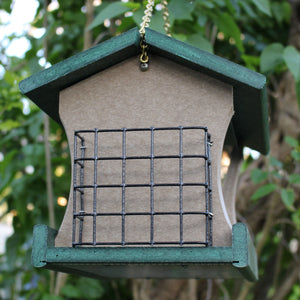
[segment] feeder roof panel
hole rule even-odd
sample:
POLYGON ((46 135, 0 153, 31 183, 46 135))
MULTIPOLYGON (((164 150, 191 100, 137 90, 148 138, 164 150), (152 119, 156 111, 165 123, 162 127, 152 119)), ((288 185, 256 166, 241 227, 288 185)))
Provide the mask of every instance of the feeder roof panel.
MULTIPOLYGON (((234 105, 235 113, 232 122, 234 131, 239 145, 250 147, 264 154, 268 154, 269 148, 268 119, 266 88, 266 78, 262 75, 222 58, 184 43, 152 30, 146 29, 146 40, 149 47, 149 52, 159 55, 228 84, 233 87, 234 105)), ((28 97, 57 122, 61 124, 59 113, 59 92, 64 89, 130 57, 140 55, 140 37, 137 27, 67 59, 20 82, 20 91, 28 97)))

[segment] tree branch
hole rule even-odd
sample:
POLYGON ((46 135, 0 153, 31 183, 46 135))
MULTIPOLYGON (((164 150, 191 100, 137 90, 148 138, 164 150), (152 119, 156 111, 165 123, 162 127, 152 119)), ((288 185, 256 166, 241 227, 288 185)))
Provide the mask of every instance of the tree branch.
POLYGON ((92 30, 87 30, 87 29, 92 22, 94 17, 94 11, 93 0, 86 0, 86 4, 85 5, 87 10, 86 13, 86 24, 84 34, 84 50, 86 50, 90 48, 93 44, 92 37, 92 30))

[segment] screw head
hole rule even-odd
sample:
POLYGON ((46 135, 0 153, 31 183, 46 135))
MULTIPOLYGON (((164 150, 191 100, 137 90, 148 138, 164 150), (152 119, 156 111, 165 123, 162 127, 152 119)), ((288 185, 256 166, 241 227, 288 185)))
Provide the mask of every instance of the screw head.
POLYGON ((149 64, 147 63, 141 63, 140 66, 140 70, 143 71, 143 72, 148 70, 149 66, 149 64))

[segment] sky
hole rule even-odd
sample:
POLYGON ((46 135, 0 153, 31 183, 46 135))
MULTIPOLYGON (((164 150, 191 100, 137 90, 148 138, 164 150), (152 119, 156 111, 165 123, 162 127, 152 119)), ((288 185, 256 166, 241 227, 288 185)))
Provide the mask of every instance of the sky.
MULTIPOLYGON (((38 5, 38 1, 34 0, 15 0, 13 3, 13 9, 11 15, 2 10, 0 5, 0 19, 2 24, 5 24, 0 26, 0 47, 7 47, 6 52, 7 56, 16 56, 22 58, 29 47, 29 43, 23 35, 31 29, 30 22, 32 22, 34 18, 38 5), (11 41, 6 37, 13 34, 17 37, 11 41)), ((42 35, 44 32, 39 32, 35 30, 35 35, 42 35)))

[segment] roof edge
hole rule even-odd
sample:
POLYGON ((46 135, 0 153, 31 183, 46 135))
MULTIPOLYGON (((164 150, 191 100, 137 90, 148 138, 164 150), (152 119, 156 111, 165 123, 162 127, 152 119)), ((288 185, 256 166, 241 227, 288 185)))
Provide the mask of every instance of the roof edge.
POLYGON ((201 66, 201 70, 216 75, 223 81, 233 85, 245 85, 260 90, 264 88, 266 84, 266 77, 263 75, 238 64, 221 57, 175 39, 150 29, 146 29, 146 42, 151 46, 157 49, 163 50, 167 54, 178 57, 185 61, 195 65, 201 66))
POLYGON ((99 44, 89 49, 72 56, 58 63, 23 80, 19 84, 19 88, 22 94, 26 95, 35 90, 41 88, 41 87, 57 80, 62 77, 68 76, 84 67, 86 67, 110 55, 112 51, 110 50, 114 48, 114 52, 119 52, 131 46, 139 47, 140 40, 140 36, 137 28, 134 28, 118 36, 114 37, 99 44), (101 48, 101 51, 98 50, 101 48))

